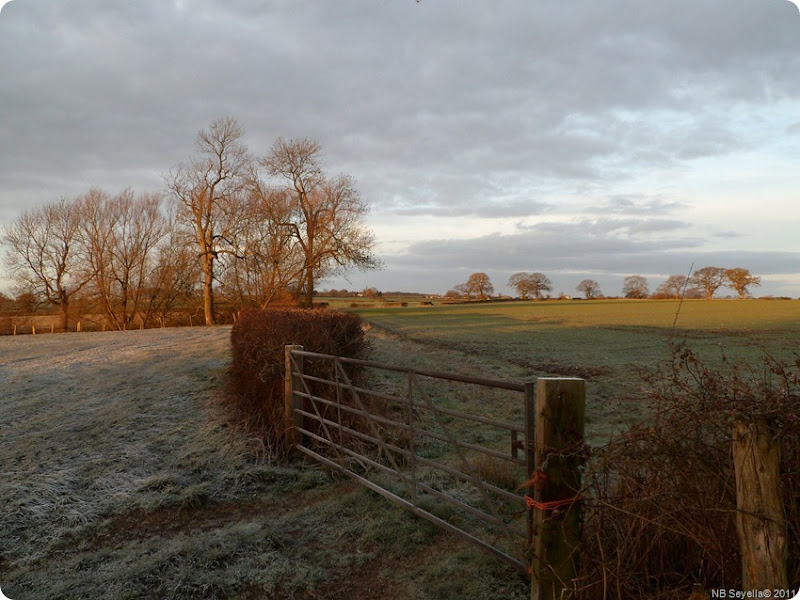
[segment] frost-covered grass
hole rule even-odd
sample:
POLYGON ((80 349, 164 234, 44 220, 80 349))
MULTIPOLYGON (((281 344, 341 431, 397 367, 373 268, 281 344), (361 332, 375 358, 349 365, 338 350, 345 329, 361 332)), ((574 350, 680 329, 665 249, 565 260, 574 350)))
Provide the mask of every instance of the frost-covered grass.
MULTIPOLYGON (((215 402, 229 357, 229 327, 0 337, 0 557, 0 589, 13 600, 103 598, 496 598, 525 598, 528 588, 510 569, 349 481, 340 481, 314 465, 272 465, 253 441, 231 430, 215 402)), ((379 348, 394 343, 377 339, 379 348)))

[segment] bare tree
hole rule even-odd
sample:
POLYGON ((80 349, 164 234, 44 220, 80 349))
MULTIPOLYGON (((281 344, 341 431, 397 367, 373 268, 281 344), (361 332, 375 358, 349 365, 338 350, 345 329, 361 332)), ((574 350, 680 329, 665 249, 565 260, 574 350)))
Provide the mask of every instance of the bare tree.
POLYGON ((243 204, 243 196, 252 162, 242 141, 243 131, 235 119, 228 117, 214 121, 209 128, 198 133, 196 143, 199 154, 186 164, 180 164, 165 177, 167 186, 180 208, 179 215, 183 221, 193 232, 201 261, 205 321, 207 325, 215 325, 214 298, 215 264, 222 254, 238 255, 237 237, 241 224, 240 214, 243 204))
POLYGON ((365 269, 379 268, 380 262, 373 256, 374 236, 362 224, 368 208, 357 191, 353 178, 344 174, 328 179, 321 167, 321 145, 307 138, 292 140, 278 138, 269 153, 261 162, 273 176, 283 180, 286 191, 292 199, 292 214, 280 225, 285 226, 300 248, 302 261, 299 290, 302 304, 312 306, 315 281, 336 271, 354 267, 365 269))
POLYGON ((471 301, 473 291, 471 287, 466 283, 455 285, 452 291, 456 292, 461 297, 466 297, 467 301, 471 301))
POLYGON ((748 292, 747 288, 751 286, 757 287, 761 285, 761 278, 752 275, 748 269, 740 268, 725 269, 724 276, 729 283, 727 284, 738 293, 742 300, 746 297, 748 292))
POLYGON ((599 297, 601 293, 599 285, 595 280, 589 279, 584 279, 576 286, 576 290, 585 294, 586 299, 591 299, 599 297))
POLYGON ((684 275, 670 275, 664 283, 663 283, 657 288, 656 293, 660 295, 677 298, 680 298, 686 287, 689 279, 684 275))
POLYGON ((303 257, 291 231, 285 224, 293 218, 292 200, 289 194, 282 190, 267 187, 258 178, 252 182, 245 211, 243 215, 240 245, 243 251, 242 260, 234 261, 221 276, 229 296, 233 295, 239 305, 259 305, 263 308, 275 300, 288 296, 303 272, 303 257))
POLYGON ((548 277, 541 273, 537 272, 533 273, 520 272, 512 275, 507 282, 509 286, 515 288, 522 299, 527 299, 530 295, 539 300, 543 296, 543 292, 552 291, 552 284, 548 277))
POLYGON ((90 269, 83 268, 85 256, 79 242, 80 216, 74 209, 73 202, 63 199, 25 212, 6 227, 3 238, 8 248, 7 255, 8 265, 20 288, 36 295, 40 299, 60 308, 60 330, 67 331, 69 324, 69 312, 70 302, 90 280, 93 275, 90 269))
POLYGON ((467 290, 472 293, 477 294, 480 299, 484 300, 495 291, 487 273, 480 272, 471 274, 465 285, 467 290))
MULTIPOLYGON (((163 324, 173 313, 181 311, 195 312, 203 303, 197 293, 196 286, 200 278, 200 266, 193 251, 193 240, 181 229, 171 226, 165 239, 158 247, 155 260, 155 266, 151 273, 147 302, 148 302, 147 313, 158 316, 163 324)), ((174 223, 174 216, 169 220, 174 223)))
POLYGON ((723 286, 725 282, 725 269, 719 267, 707 266, 695 271, 690 278, 690 283, 696 285, 705 291, 707 299, 711 300, 716 290, 723 286))
POLYGON ((625 298, 643 299, 649 295, 649 291, 647 279, 645 277, 638 275, 631 275, 633 276, 626 277, 623 284, 622 293, 625 298))
POLYGON ((129 328, 137 316, 145 323, 149 316, 148 288, 152 282, 151 273, 155 266, 155 256, 158 244, 167 232, 165 219, 160 210, 162 200, 159 194, 144 194, 137 197, 129 188, 113 197, 94 189, 77 201, 75 209, 81 214, 83 242, 86 248, 87 266, 94 275, 92 289, 112 325, 121 331, 129 328))

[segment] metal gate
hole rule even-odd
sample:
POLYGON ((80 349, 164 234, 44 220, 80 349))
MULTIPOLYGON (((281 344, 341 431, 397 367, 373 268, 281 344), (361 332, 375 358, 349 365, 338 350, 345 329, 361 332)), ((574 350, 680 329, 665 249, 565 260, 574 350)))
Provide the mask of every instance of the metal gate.
POLYGON ((530 569, 530 517, 523 485, 534 470, 533 423, 535 384, 515 383, 422 370, 304 351, 301 346, 286 346, 286 414, 288 443, 300 452, 350 477, 395 503, 478 546, 525 573, 530 569), (461 392, 463 411, 442 405, 441 394, 451 393, 454 384, 473 391, 461 392), (492 407, 480 400, 472 403, 470 393, 480 398, 481 390, 503 390, 492 407), (353 379, 353 365, 372 374, 370 388, 353 379), (506 422, 492 417, 502 402, 504 411, 517 417, 506 422))

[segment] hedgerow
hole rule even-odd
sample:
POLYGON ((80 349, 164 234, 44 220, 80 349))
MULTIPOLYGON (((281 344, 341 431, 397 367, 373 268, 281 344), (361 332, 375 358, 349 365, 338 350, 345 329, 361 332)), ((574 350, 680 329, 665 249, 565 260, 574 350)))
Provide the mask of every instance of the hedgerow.
POLYGON ((781 444, 781 472, 788 545, 788 572, 790 583, 800 580, 800 374, 800 360, 790 366, 765 356, 761 363, 733 364, 723 359, 722 365, 711 367, 684 345, 675 345, 669 366, 645 375, 644 399, 651 404, 652 416, 621 433, 605 447, 593 450, 585 480, 584 543, 580 550, 581 573, 578 583, 580 599, 687 597, 695 582, 707 589, 742 589, 742 566, 736 522, 737 508, 732 445, 735 422, 764 420, 781 444))
MULTIPOLYGON (((361 320, 356 314, 322 310, 306 310, 282 307, 263 310, 249 310, 242 313, 231 329, 232 362, 228 372, 226 391, 222 399, 235 422, 262 441, 267 452, 273 456, 281 456, 285 453, 284 390, 285 361, 283 348, 287 345, 302 345, 306 351, 355 358, 365 356, 368 346, 361 320)), ((329 377, 333 374, 331 362, 305 359, 304 370, 306 374, 318 377, 329 377)), ((308 382, 315 394, 331 394, 331 386, 308 382)), ((351 364, 344 367, 350 379, 358 379, 358 372, 351 364)))

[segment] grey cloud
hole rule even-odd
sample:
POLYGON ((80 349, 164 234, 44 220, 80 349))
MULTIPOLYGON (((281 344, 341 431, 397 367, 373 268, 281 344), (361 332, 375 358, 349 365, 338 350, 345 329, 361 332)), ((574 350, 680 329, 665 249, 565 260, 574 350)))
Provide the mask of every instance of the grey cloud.
POLYGON ((641 193, 636 194, 618 194, 610 196, 596 206, 588 208, 587 212, 607 214, 648 215, 658 215, 669 214, 688 208, 684 202, 669 200, 659 195, 651 196, 641 193))
POLYGON ((651 243, 655 239, 649 234, 674 231, 686 228, 688 223, 674 219, 630 217, 632 218, 604 218, 582 219, 570 222, 551 222, 539 223, 528 227, 526 233, 539 233, 567 238, 580 236, 586 239, 597 240, 630 240, 643 237, 651 238, 651 243))
POLYGON ((409 216, 460 217, 467 216, 472 216, 492 219, 496 218, 527 217, 543 214, 552 209, 552 204, 535 201, 515 201, 510 202, 494 201, 487 201, 475 204, 431 205, 419 204, 394 208, 391 212, 398 215, 409 216))
POLYGON ((624 222, 608 220, 598 220, 570 223, 542 223, 522 233, 510 235, 497 234, 464 240, 430 240, 412 244, 406 253, 393 259, 399 265, 418 264, 424 260, 443 269, 464 268, 468 269, 553 270, 590 269, 613 270, 615 263, 640 263, 643 256, 658 256, 668 251, 691 250, 702 247, 702 241, 694 238, 650 239, 635 235, 646 229, 668 231, 679 227, 674 223, 658 224, 643 220, 638 223, 632 220, 624 222))
POLYGON ((608 295, 617 293, 623 277, 630 274, 641 274, 648 277, 653 288, 671 274, 686 274, 692 266, 695 270, 707 265, 719 265, 725 267, 744 267, 759 275, 795 273, 800 262, 800 252, 728 251, 714 251, 706 249, 702 240, 690 238, 679 238, 659 241, 588 235, 577 225, 562 224, 516 235, 494 235, 464 240, 430 240, 412 245, 406 254, 384 257, 392 272, 408 281, 435 282, 436 278, 425 273, 452 274, 446 283, 417 288, 422 290, 443 291, 442 286, 452 286, 476 271, 486 271, 496 284, 503 284, 513 272, 537 270, 546 273, 558 285, 569 292, 581 278, 590 276, 601 282, 601 286, 608 295))
POLYGON ((650 219, 618 219, 614 220, 606 219, 600 219, 592 228, 599 228, 601 232, 606 233, 616 232, 631 236, 638 236, 647 235, 660 232, 669 232, 684 229, 689 225, 686 222, 673 219, 665 219, 654 218, 650 219))
MULTIPOLYGON (((731 55, 761 64, 784 64, 792 43, 782 24, 776 37, 755 31, 775 6, 732 10, 728 1, 671 4, 667 10, 651 2, 632 10, 627 2, 558 4, 502 3, 496 7, 405 3, 385 4, 239 1, 222 4, 187 0, 183 13, 163 4, 59 3, 19 2, 20 8, 2 26, 11 29, 8 51, 22 42, 12 34, 33 34, 24 45, 28 59, 16 64, 23 85, 12 102, 36 119, 22 125, 28 131, 46 127, 55 142, 83 137, 87 152, 70 153, 69 167, 78 168, 98 146, 112 150, 105 164, 130 159, 135 149, 157 144, 159 153, 178 152, 183 141, 216 116, 232 113, 268 140, 275 135, 322 135, 336 153, 363 155, 365 140, 383 169, 393 164, 449 164, 461 169, 512 170, 551 177, 586 178, 598 176, 595 158, 628 153, 615 133, 630 126, 616 119, 613 110, 647 111, 660 107, 687 112, 712 100, 706 87, 675 102, 676 89, 687 87, 687 80, 734 62, 719 62, 731 55), (47 82, 26 79, 26 62, 49 76, 47 82), (128 155, 113 141, 124 138, 134 142, 128 155), (570 121, 583 114, 586 127, 580 131, 570 121), (347 136, 359 144, 347 147, 347 136)), ((721 150, 732 140, 719 133, 719 142, 677 156, 684 159, 721 150)), ((741 64, 717 79, 742 79, 741 64)), ((791 72, 773 78, 791 82, 791 72)))

